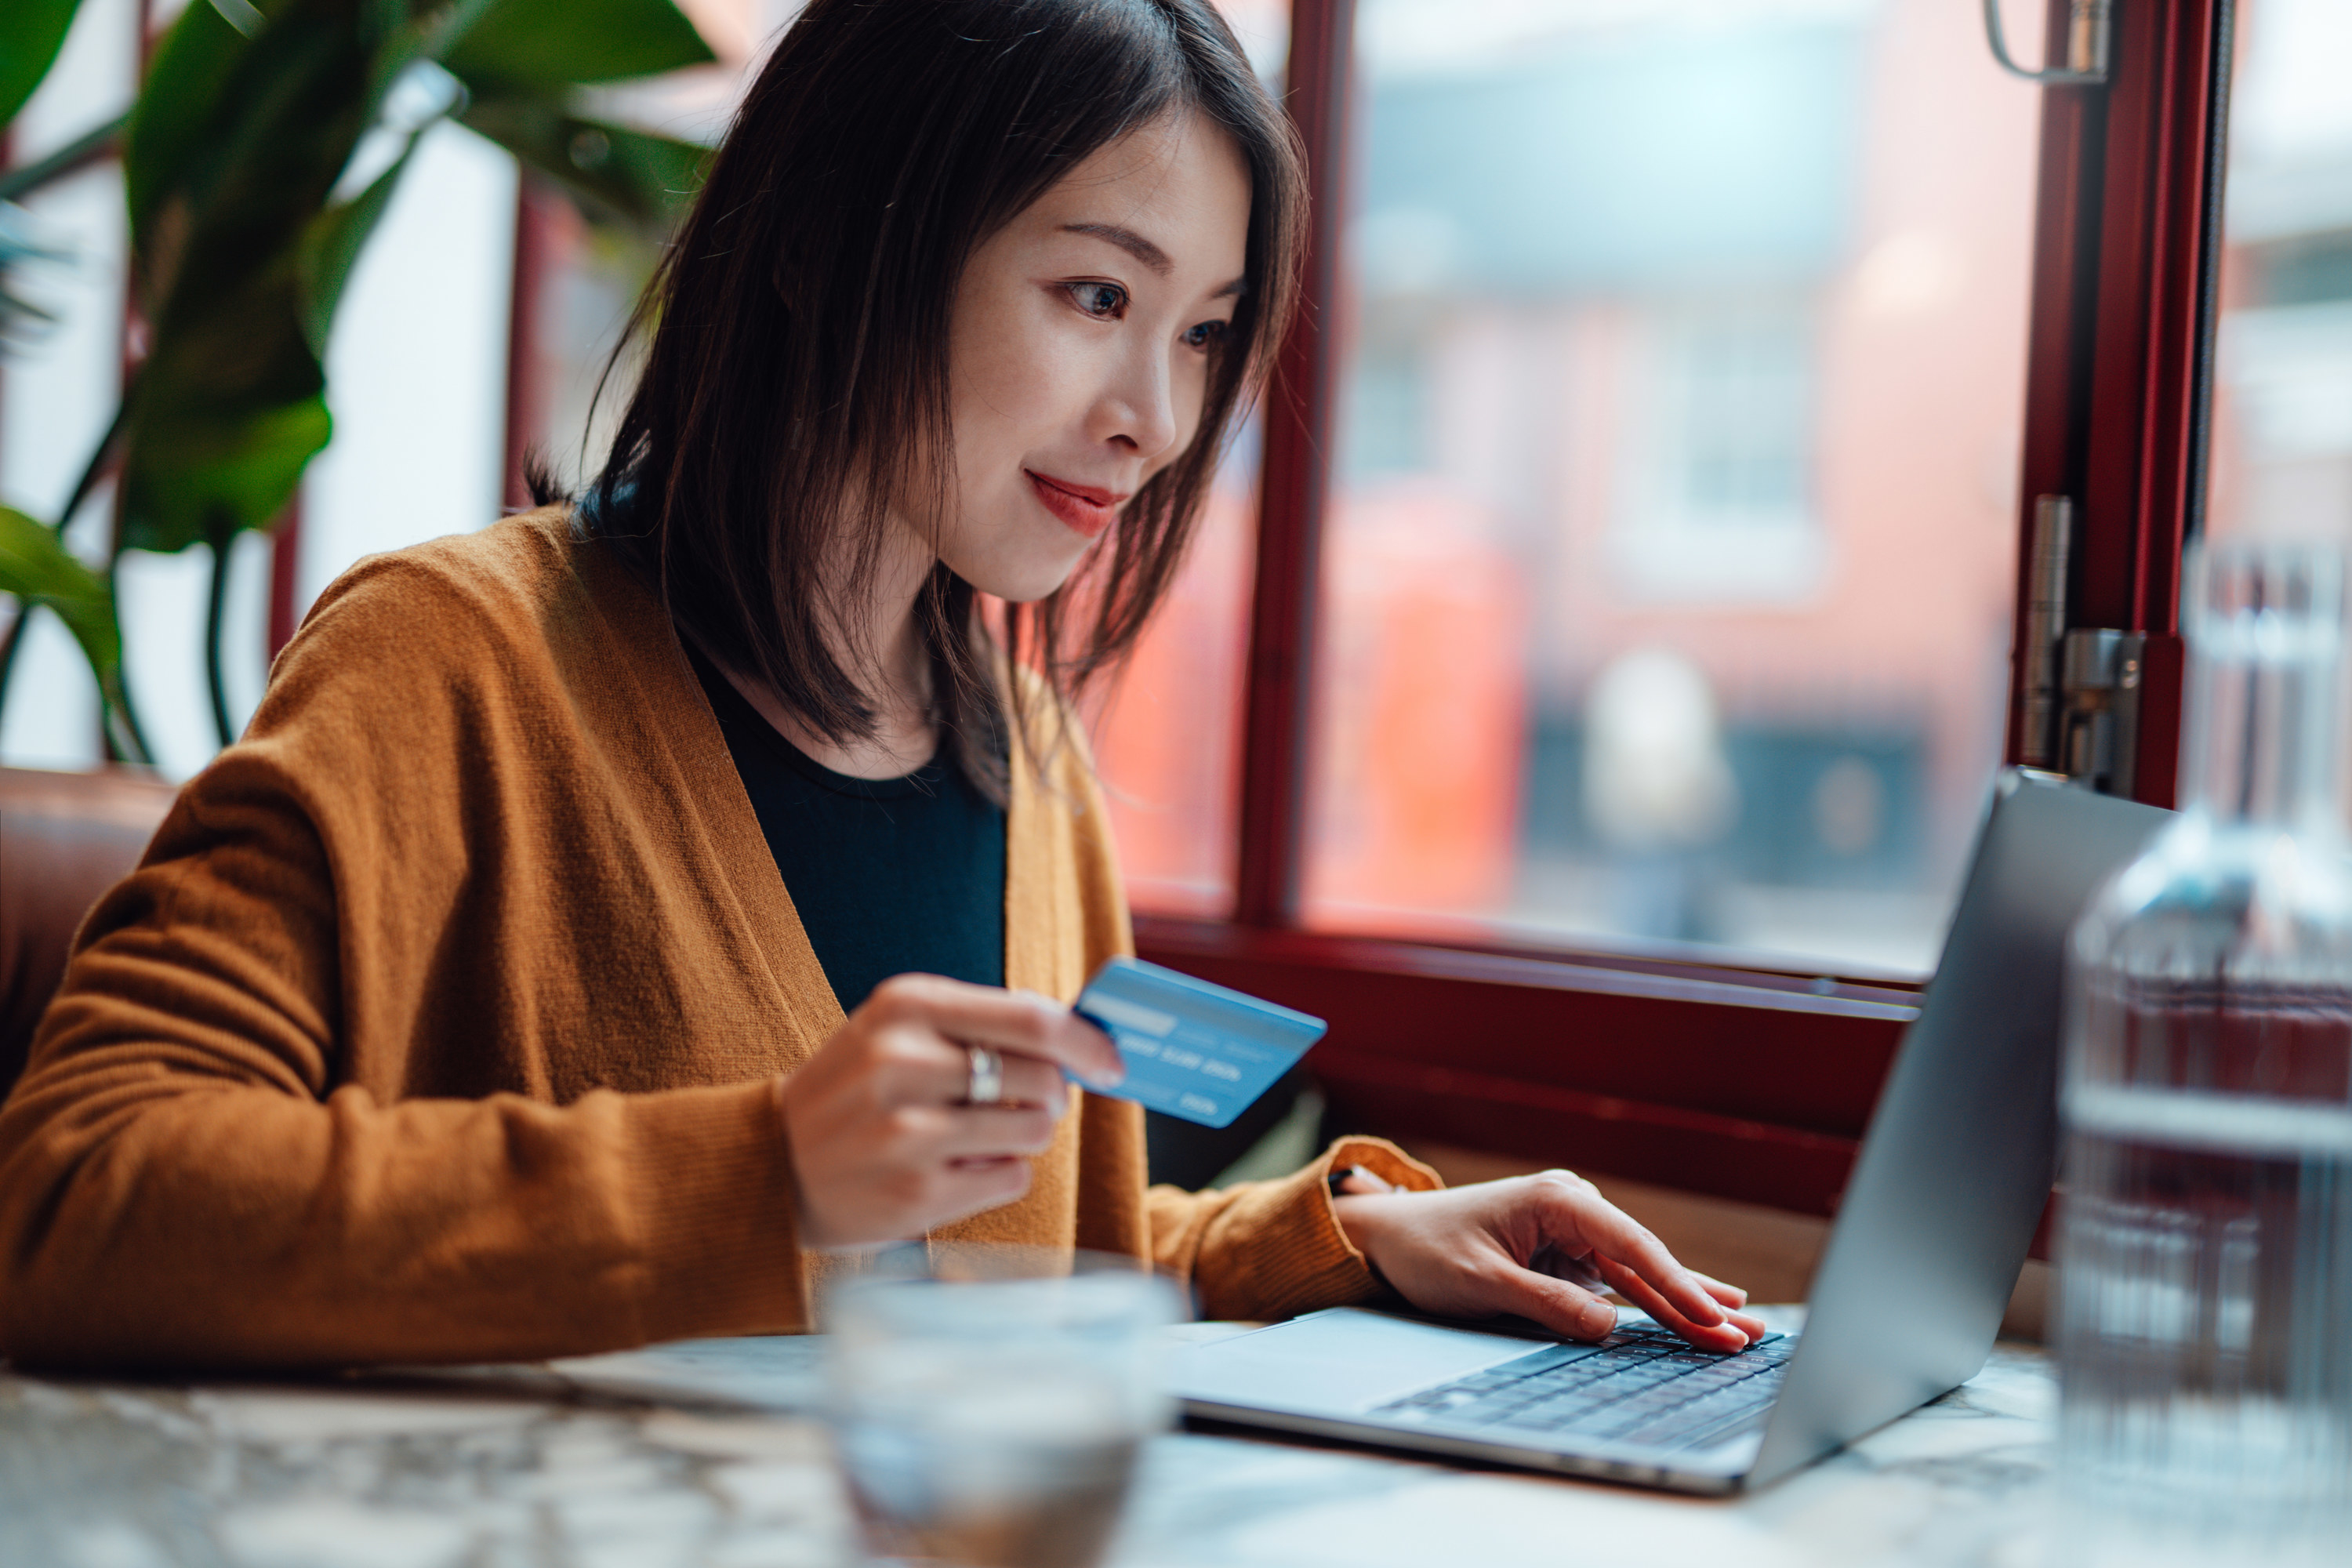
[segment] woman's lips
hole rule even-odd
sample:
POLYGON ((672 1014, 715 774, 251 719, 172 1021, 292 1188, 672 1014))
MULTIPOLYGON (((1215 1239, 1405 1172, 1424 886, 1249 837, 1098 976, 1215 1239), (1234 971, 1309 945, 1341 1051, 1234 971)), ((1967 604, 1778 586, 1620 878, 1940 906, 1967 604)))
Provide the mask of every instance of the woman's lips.
POLYGON ((1052 478, 1026 469, 1023 470, 1041 501, 1060 521, 1088 540, 1103 531, 1116 518, 1118 506, 1128 499, 1103 487, 1085 485, 1052 478))

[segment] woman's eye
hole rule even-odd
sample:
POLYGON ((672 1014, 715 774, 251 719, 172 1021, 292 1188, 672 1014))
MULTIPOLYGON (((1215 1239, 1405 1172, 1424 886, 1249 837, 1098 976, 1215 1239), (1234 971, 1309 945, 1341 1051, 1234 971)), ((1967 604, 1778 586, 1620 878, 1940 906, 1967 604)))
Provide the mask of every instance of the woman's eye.
POLYGON ((1215 347, 1224 339, 1229 330, 1229 323, 1222 321, 1211 321, 1199 323, 1187 330, 1181 340, 1189 347, 1203 351, 1215 347))
POLYGON ((1080 310, 1090 316, 1104 320, 1116 320, 1122 314, 1127 300, 1126 291, 1117 285, 1097 282, 1087 282, 1069 286, 1071 296, 1080 310))

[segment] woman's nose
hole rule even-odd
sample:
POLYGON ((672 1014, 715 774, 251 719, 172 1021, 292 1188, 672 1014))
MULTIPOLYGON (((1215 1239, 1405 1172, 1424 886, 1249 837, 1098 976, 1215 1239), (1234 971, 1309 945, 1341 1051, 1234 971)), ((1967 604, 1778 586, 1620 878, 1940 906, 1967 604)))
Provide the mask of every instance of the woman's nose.
POLYGON ((1097 399, 1095 412, 1096 437, 1129 447, 1149 463, 1165 455, 1179 437, 1178 424, 1173 405, 1172 368, 1167 353, 1140 348, 1123 357, 1116 374, 1097 399))

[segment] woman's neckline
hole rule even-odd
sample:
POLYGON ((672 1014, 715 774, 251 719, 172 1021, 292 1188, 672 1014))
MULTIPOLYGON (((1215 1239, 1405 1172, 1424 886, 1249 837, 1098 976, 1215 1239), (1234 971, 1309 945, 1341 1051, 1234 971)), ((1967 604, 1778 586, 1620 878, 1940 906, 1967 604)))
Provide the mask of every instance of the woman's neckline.
POLYGON ((938 795, 946 782, 947 747, 943 739, 926 761, 904 773, 877 778, 846 773, 830 767, 809 753, 759 710, 719 666, 686 637, 680 640, 698 680, 719 715, 749 732, 803 777, 835 794, 867 799, 887 799, 938 795))

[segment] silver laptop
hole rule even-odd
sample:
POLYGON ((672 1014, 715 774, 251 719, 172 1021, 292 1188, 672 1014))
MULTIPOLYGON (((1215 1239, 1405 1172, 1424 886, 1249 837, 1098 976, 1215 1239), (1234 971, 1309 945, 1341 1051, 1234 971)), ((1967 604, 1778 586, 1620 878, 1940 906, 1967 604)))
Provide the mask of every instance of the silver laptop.
POLYGON ((1936 977, 1901 1045, 1816 1277, 1804 1330, 1727 1355, 1696 1351, 1637 1316, 1599 1345, 1572 1344, 1360 1309, 1332 1310, 1186 1350, 1177 1366, 1177 1391, 1194 1415, 1706 1494, 1760 1485, 1809 1463, 1965 1382, 1983 1367, 2051 1188, 2055 1162, 2055 1072, 2065 934, 2092 893, 2168 818, 2166 812, 2012 772, 2000 779, 1936 977))

